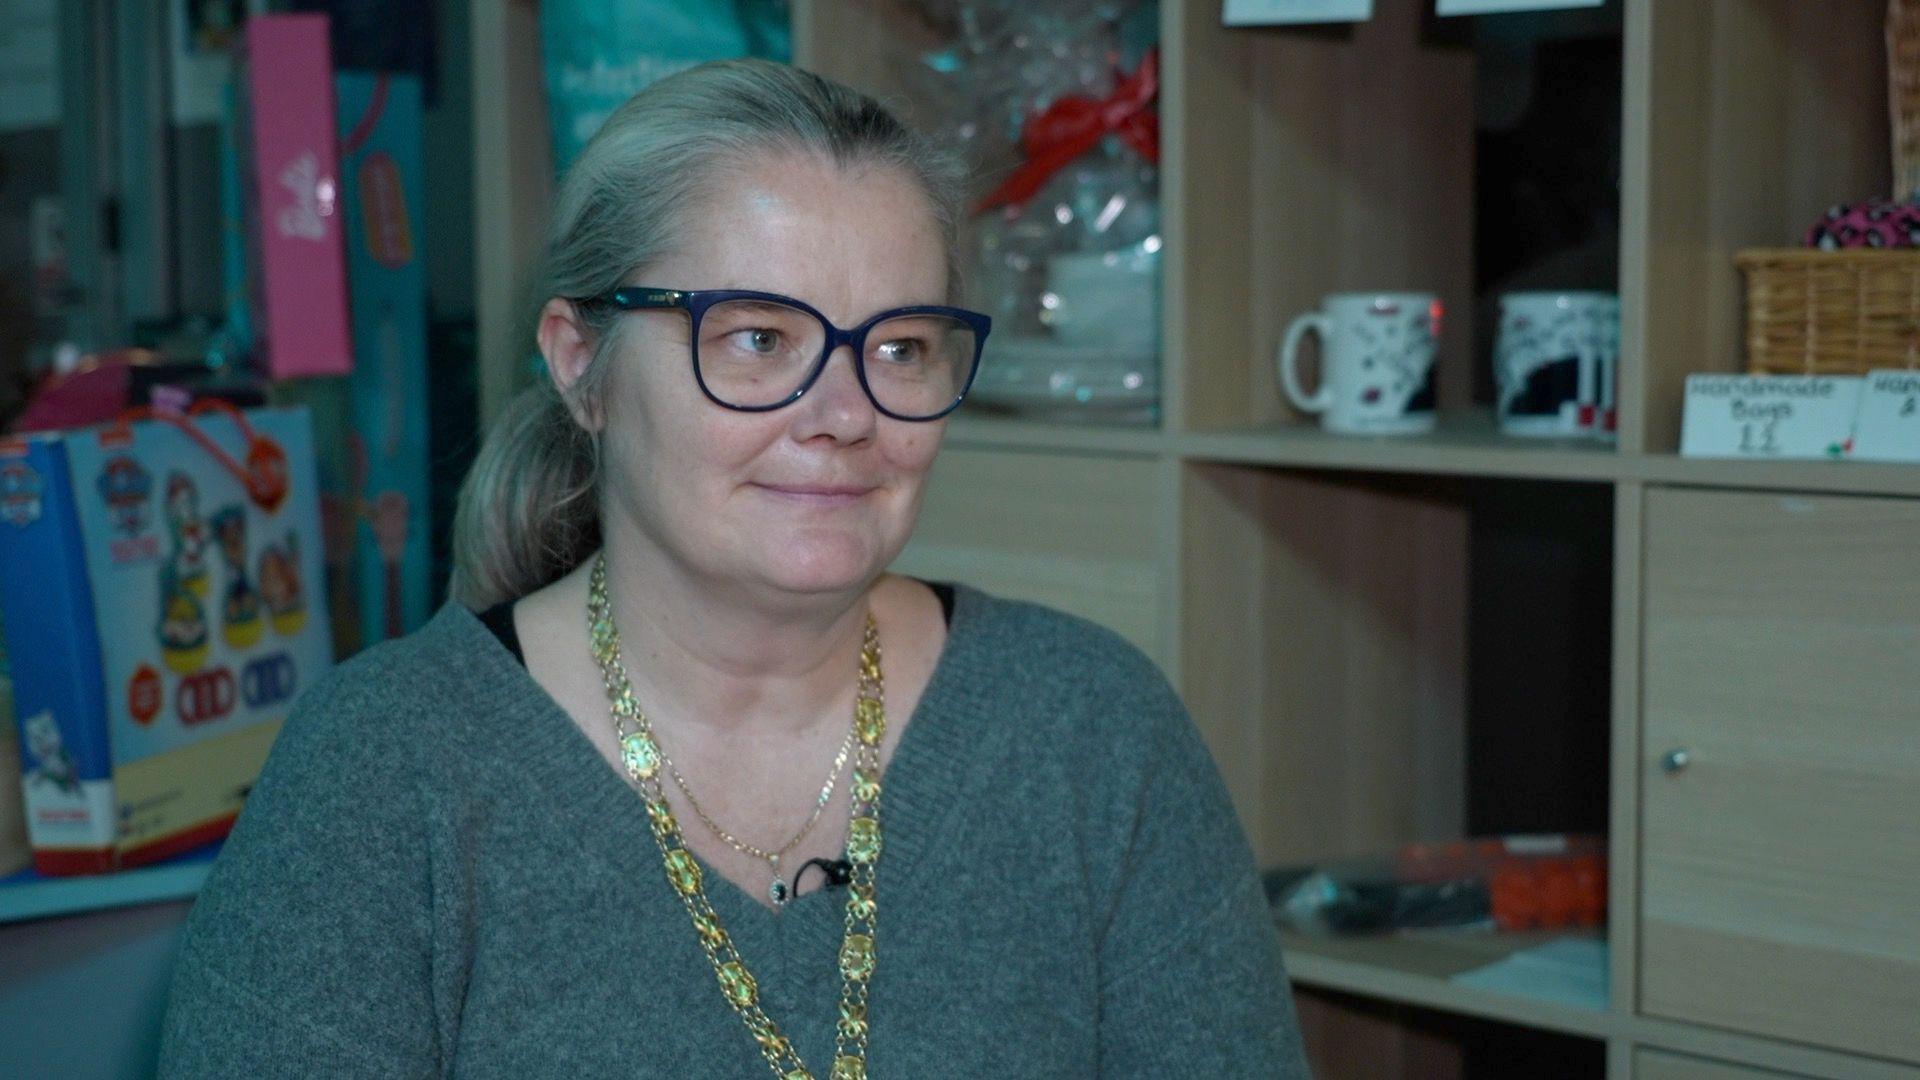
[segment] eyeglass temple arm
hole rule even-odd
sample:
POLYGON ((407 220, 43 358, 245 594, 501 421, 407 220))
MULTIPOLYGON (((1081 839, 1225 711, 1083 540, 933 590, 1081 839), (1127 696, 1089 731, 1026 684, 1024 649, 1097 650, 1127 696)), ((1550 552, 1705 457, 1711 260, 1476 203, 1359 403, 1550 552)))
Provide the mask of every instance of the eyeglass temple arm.
POLYGON ((614 306, 627 310, 636 310, 670 308, 683 308, 687 306, 688 294, 682 291, 639 287, 625 287, 613 291, 607 298, 614 306))

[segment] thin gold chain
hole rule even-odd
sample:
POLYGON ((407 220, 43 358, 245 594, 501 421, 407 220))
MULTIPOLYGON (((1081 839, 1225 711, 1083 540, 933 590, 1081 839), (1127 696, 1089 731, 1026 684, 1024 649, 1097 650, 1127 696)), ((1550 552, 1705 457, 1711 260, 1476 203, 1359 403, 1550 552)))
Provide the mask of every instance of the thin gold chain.
POLYGON ((780 874, 779 861, 810 833, 830 801, 854 744, 855 734, 851 726, 840 746, 829 775, 821 790, 811 813, 798 832, 782 846, 770 852, 738 839, 716 822, 701 806, 684 777, 670 758, 662 751, 660 761, 697 816, 711 833, 736 851, 767 862, 775 879, 772 894, 776 903, 785 903, 788 895, 783 889, 780 874))
MULTIPOLYGON (((683 902, 728 1005, 735 1011, 777 1078, 784 1080, 815 1080, 791 1042, 759 1005, 757 984, 713 909, 703 887, 701 866, 685 845, 660 783, 664 761, 647 719, 638 706, 620 656, 620 641, 607 589, 605 557, 597 555, 590 577, 587 611, 591 650, 602 671, 616 739, 629 780, 646 804, 651 833, 661 853, 668 881, 683 902)), ((879 750, 886 728, 880 643, 876 624, 870 612, 865 622, 853 726, 857 742, 851 792, 846 852, 851 868, 843 941, 838 957, 842 987, 830 1080, 866 1080, 869 986, 877 955, 875 879, 881 847, 879 750)))
POLYGON ((739 840, 711 819, 700 805, 679 770, 663 752, 662 763, 699 818, 715 835, 737 851, 764 860, 772 860, 785 855, 805 837, 815 824, 831 798, 854 744, 855 735, 851 727, 839 749, 831 771, 817 799, 814 810, 799 832, 783 846, 770 852, 739 840))

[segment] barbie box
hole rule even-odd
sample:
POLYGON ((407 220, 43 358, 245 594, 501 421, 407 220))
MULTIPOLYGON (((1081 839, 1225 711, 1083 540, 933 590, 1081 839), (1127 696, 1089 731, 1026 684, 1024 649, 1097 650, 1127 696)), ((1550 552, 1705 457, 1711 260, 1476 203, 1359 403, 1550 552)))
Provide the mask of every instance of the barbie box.
POLYGON ((0 604, 14 676, 29 834, 40 873, 94 873, 157 860, 226 835, 292 701, 332 663, 322 575, 316 475, 309 417, 304 409, 239 410, 209 401, 187 416, 151 415, 109 426, 0 442, 0 604))

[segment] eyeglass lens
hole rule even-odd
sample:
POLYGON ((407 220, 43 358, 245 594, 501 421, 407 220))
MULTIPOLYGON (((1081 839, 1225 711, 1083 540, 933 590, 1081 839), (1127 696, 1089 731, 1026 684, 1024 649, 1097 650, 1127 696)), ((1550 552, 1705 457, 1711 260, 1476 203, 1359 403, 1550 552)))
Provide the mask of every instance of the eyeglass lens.
MULTIPOLYGON (((818 319, 802 309, 763 300, 729 300, 706 309, 695 346, 695 358, 708 391, 729 405, 747 408, 768 407, 786 401, 801 386, 825 347, 826 330, 818 319)), ((908 418, 936 415, 952 405, 967 385, 977 355, 975 330, 963 320, 935 313, 896 316, 873 326, 867 334, 861 361, 868 385, 877 403, 889 412, 908 418)))

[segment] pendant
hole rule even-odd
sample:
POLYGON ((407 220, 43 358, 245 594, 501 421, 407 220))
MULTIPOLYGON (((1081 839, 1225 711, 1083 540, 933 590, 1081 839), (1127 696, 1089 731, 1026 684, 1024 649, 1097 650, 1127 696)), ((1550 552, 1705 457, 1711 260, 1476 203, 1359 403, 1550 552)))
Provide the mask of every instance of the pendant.
POLYGON ((792 897, 792 888, 781 879, 780 854, 771 854, 767 859, 772 878, 768 891, 769 897, 777 907, 784 906, 792 897))

